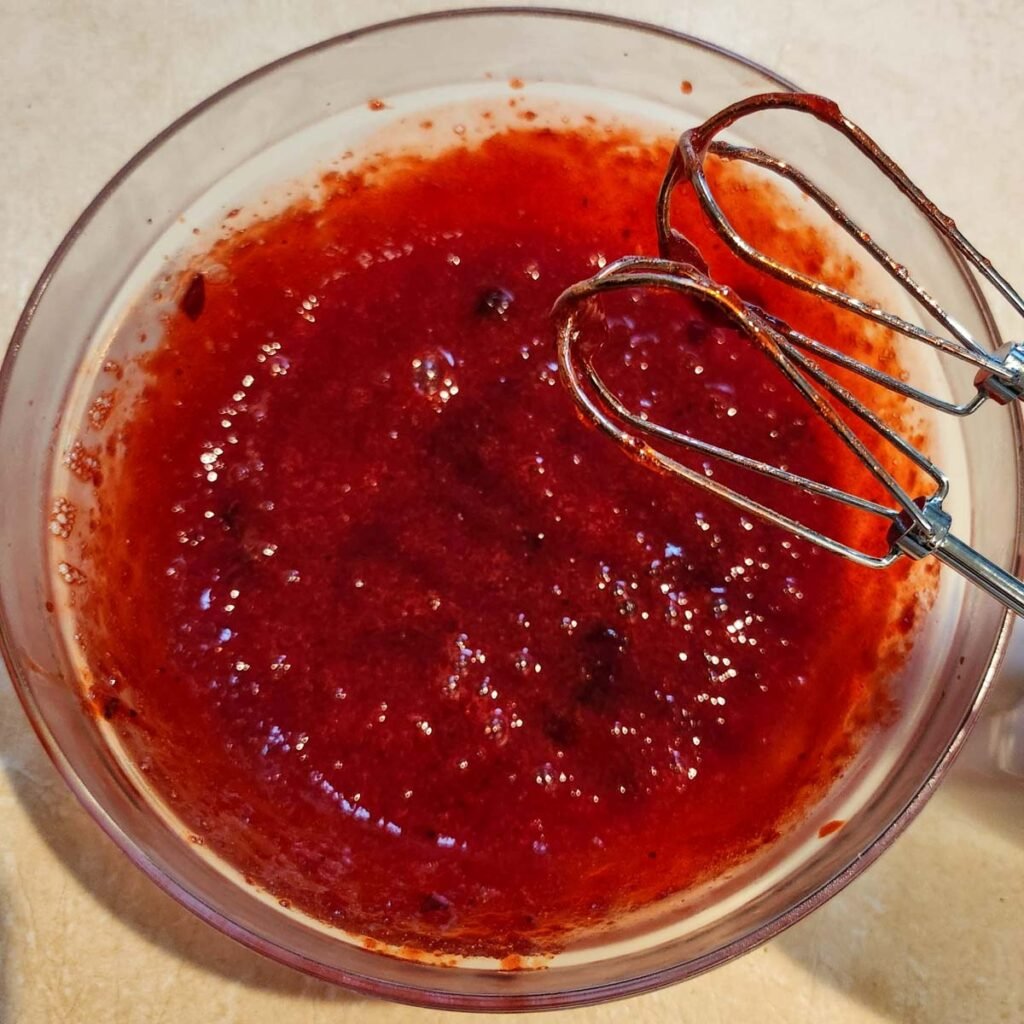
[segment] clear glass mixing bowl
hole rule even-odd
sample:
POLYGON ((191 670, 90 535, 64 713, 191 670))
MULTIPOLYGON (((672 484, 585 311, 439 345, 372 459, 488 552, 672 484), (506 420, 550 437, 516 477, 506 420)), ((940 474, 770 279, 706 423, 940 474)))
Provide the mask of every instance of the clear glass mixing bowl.
MULTIPOLYGON (((118 756, 80 701, 75 667, 60 627, 61 585, 54 583, 45 526, 54 462, 82 412, 82 403, 141 280, 159 274, 162 259, 182 244, 181 214, 224 209, 234 189, 301 166, 330 132, 338 146, 348 118, 364 117, 368 98, 384 97, 406 112, 462 93, 507 95, 508 79, 522 78, 530 88, 641 111, 674 131, 749 93, 792 87, 765 70, 697 40, 624 20, 553 11, 488 9, 410 18, 338 37, 265 67, 220 92, 167 129, 124 167, 81 216, 48 265, 21 318, 0 379, 0 640, 12 678, 34 728, 68 784, 100 825, 144 872, 194 913, 250 947, 311 974, 380 996, 426 1005, 499 1010, 577 1005, 628 995, 684 979, 752 948, 830 897, 879 855, 922 807, 963 741, 1007 641, 1008 618, 993 601, 946 578, 898 687, 903 711, 897 723, 874 738, 810 818, 769 851, 693 901, 669 902, 654 915, 554 957, 542 971, 503 971, 495 964, 466 961, 450 967, 383 955, 267 899, 195 845, 118 756), (820 840, 818 826, 837 817, 847 826, 820 840)), ((1014 567, 1021 502, 1017 414, 987 408, 968 422, 945 428, 939 443, 955 478, 957 533, 1004 566, 1014 567)), ((881 197, 841 154, 811 147, 807 169, 842 181, 844 202, 865 206, 900 234, 902 255, 980 337, 997 344, 984 307, 962 270, 919 217, 881 197)))

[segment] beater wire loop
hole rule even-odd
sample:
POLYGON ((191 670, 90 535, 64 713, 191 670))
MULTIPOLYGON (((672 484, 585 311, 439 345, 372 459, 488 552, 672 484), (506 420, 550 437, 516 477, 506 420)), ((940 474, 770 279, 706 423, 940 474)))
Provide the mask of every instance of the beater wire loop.
POLYGON ((657 223, 661 255, 673 258, 685 253, 684 260, 706 270, 694 246, 671 225, 671 197, 677 184, 686 180, 716 232, 735 255, 774 278, 976 368, 976 393, 962 402, 954 402, 914 386, 788 327, 782 330, 794 344, 900 394, 947 413, 960 416, 972 413, 989 397, 1004 404, 1024 395, 1024 345, 1009 346, 997 353, 988 352, 931 294, 827 193, 797 167, 758 148, 731 143, 717 137, 750 115, 766 110, 788 110, 809 114, 848 139, 928 220, 935 230, 1024 317, 1024 299, 962 234, 949 216, 940 211, 864 131, 847 118, 831 100, 807 94, 772 93, 751 97, 726 108, 701 125, 681 134, 658 196, 657 223), (863 250, 885 270, 888 276, 948 332, 949 338, 787 266, 756 248, 739 234, 717 200, 706 174, 708 155, 724 161, 747 163, 784 178, 811 200, 863 250))

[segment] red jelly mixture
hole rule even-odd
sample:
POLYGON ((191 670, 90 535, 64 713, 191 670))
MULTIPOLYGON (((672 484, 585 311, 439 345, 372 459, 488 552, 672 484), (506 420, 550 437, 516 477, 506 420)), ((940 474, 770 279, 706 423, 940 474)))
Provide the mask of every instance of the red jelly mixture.
MULTIPOLYGON (((624 131, 506 130, 483 142, 327 178, 324 203, 305 202, 228 237, 186 276, 159 349, 145 358, 146 389, 107 432, 95 518, 81 564, 89 584, 76 590, 80 634, 93 671, 93 700, 195 836, 278 899, 349 931, 400 947, 497 956, 553 950, 578 933, 726 871, 777 837, 843 769, 865 728, 890 706, 882 678, 897 665, 913 614, 904 574, 869 572, 798 542, 693 489, 650 473, 580 421, 557 375, 551 303, 562 289, 623 252, 655 252, 652 210, 668 150, 624 131)), ((747 451, 827 479, 841 456, 770 367, 737 378, 737 356, 750 345, 695 306, 624 296, 606 309, 602 372, 634 403, 747 451)), ((683 195, 676 213, 710 256, 713 270, 804 327, 860 351, 878 343, 814 302, 790 296, 729 261, 683 195)), ((778 218, 777 197, 719 172, 747 231, 844 284, 856 270, 831 258, 814 232, 778 218)), ((852 519, 813 503, 799 511, 852 536, 864 532, 852 519)), ((755 482, 754 492, 797 511, 788 493, 755 482)))

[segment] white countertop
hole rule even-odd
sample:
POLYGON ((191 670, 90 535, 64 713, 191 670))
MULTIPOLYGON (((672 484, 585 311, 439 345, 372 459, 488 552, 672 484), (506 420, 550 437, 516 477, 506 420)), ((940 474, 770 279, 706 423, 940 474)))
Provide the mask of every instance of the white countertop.
MULTIPOLYGON (((981 735, 914 825, 879 862, 829 904, 760 950, 690 983, 630 1001, 574 1012, 576 1021, 723 1022, 984 1024, 1024 1020, 1024 782, 996 785, 972 772, 986 757, 981 735)), ((307 978, 247 951, 195 919, 136 871, 86 817, 45 758, 0 668, 0 1024, 151 1024, 438 1021, 449 1014, 368 1001, 307 978)), ((132 153, 176 116, 228 81, 294 49, 358 25, 448 5, 414 0, 292 1, 0 0, 0 351, 46 259, 85 204, 132 153)), ((1024 218, 1024 3, 1019 0, 676 2, 669 0, 561 0, 560 5, 625 14, 699 35, 761 62, 807 88, 833 96, 880 140, 1012 280, 1024 282, 1020 224, 1024 218)), ((1000 680, 1003 692, 1024 690, 1024 651, 1017 650, 1000 680)), ((1002 319, 1020 337, 1022 325, 1002 319)))

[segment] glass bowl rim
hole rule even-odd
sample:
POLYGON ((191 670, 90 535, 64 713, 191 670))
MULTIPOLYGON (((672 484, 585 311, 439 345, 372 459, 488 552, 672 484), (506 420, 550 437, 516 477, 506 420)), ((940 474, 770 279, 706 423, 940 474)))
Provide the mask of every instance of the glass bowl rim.
MULTIPOLYGON (((212 927, 256 952, 289 967, 362 994, 417 1006, 472 1011, 551 1009, 578 1007, 645 993, 688 979, 744 954, 785 930, 843 889, 899 837, 933 794, 967 739, 1009 644, 1013 614, 1003 613, 983 675, 952 740, 927 778, 889 826, 841 872, 789 909, 703 957, 613 983, 542 994, 469 994, 383 980, 312 960, 233 921, 158 867, 85 785, 59 745, 21 672, 0 582, 0 650, 16 694, 39 741, 73 795, 124 855, 165 893, 212 927)), ((17 356, 49 284, 71 247, 122 182, 167 141, 209 108, 244 87, 314 53, 399 28, 436 21, 498 17, 549 18, 583 21, 653 35, 712 53, 763 76, 784 91, 801 91, 795 83, 753 60, 697 36, 652 23, 601 12, 524 4, 480 7, 454 7, 371 23, 324 39, 273 60, 219 88, 171 122, 129 158, 91 200, 56 247, 37 280, 20 315, 0 367, 0 408, 6 400, 17 356)), ((1001 335, 985 296, 961 259, 950 249, 992 338, 999 344, 1001 335)), ((1024 416, 1019 405, 1012 410, 1012 427, 1018 452, 1024 435, 1024 416)), ((1024 507, 1024 474, 1017 472, 1017 509, 1024 507)), ((1021 523, 1019 515, 1013 544, 1021 563, 1021 523)))

